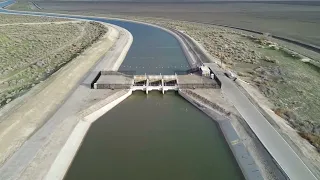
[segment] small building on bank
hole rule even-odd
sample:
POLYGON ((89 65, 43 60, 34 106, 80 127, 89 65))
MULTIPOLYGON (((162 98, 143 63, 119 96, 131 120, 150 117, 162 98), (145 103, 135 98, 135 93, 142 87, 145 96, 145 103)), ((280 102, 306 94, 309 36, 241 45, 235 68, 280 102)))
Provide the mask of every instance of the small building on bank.
POLYGON ((202 76, 210 76, 210 69, 206 66, 200 66, 200 69, 202 76))

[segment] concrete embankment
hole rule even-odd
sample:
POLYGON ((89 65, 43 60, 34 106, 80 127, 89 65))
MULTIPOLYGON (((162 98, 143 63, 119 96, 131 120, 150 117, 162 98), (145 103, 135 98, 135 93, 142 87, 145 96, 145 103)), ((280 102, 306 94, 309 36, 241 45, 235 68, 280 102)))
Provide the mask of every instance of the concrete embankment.
MULTIPOLYGON (((50 168, 49 172, 47 174, 45 179, 51 180, 59 180, 63 179, 77 152, 84 138, 92 123, 100 117, 132 94, 132 90, 123 90, 116 93, 101 101, 85 110, 87 114, 90 110, 92 113, 86 116, 80 120, 72 132, 67 141, 61 150, 50 168)), ((96 69, 91 72, 84 82, 84 84, 91 82, 93 77, 102 70, 110 70, 117 71, 124 59, 133 41, 133 37, 131 33, 125 29, 121 28, 124 33, 128 35, 126 39, 125 46, 121 49, 117 49, 118 57, 114 61, 106 60, 110 57, 105 57, 101 59, 96 69)), ((118 26, 111 25, 111 26, 119 28, 118 26)), ((118 36, 113 37, 118 39, 118 36)))
POLYGON ((212 120, 219 124, 219 126, 237 162, 242 171, 243 174, 247 180, 262 180, 263 178, 261 175, 260 171, 253 158, 247 150, 232 125, 229 119, 213 109, 209 108, 208 107, 207 105, 199 101, 198 101, 183 90, 178 90, 179 94, 188 101, 206 114, 210 117, 212 118, 212 120))
POLYGON ((112 69, 111 67, 112 71, 117 71, 121 65, 125 58, 133 42, 133 37, 131 33, 127 30, 123 28, 123 30, 127 35, 128 33, 128 36, 126 44, 122 50, 116 61, 114 63, 112 69))
MULTIPOLYGON (((45 178, 47 180, 62 180, 69 168, 84 138, 92 123, 96 121, 97 119, 117 105, 132 94, 132 90, 122 90, 112 95, 102 102, 107 104, 99 108, 83 118, 78 123, 69 137, 67 141, 56 158, 45 178)), ((87 110, 93 110, 100 106, 100 103, 92 106, 87 110)))
MULTIPOLYGON (((84 138, 92 123, 96 121, 100 117, 107 112, 117 105, 132 94, 132 90, 123 90, 118 92, 99 102, 85 110, 85 114, 93 112, 81 119, 75 127, 64 146, 62 148, 55 160, 51 166, 47 174, 45 179, 52 180, 59 180, 63 179, 77 152, 84 138)), ((127 35, 125 46, 121 49, 114 50, 119 54, 114 61, 107 60, 111 57, 104 57, 96 66, 97 68, 92 71, 85 80, 83 84, 90 83, 95 75, 102 70, 110 70, 117 71, 124 59, 133 41, 133 37, 131 33, 125 29, 121 28, 124 34, 128 34, 127 35)), ((119 28, 118 26, 110 25, 113 27, 119 28)), ((114 36, 114 38, 118 38, 118 36, 114 36)))

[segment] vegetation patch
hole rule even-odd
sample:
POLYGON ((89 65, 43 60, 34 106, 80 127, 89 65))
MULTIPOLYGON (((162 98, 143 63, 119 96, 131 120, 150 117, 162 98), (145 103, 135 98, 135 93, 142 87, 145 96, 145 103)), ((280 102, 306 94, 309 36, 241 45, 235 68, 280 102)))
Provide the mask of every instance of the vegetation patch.
POLYGON ((57 18, 44 17, 38 16, 32 16, 18 15, 0 14, 0 25, 3 24, 21 23, 31 23, 48 22, 57 22, 66 21, 70 21, 69 19, 57 18))
MULTIPOLYGON (((65 23, 24 24, 16 25, 5 25, 0 28, 0 106, 4 105, 28 91, 32 87, 41 82, 76 57, 93 43, 106 33, 106 27, 98 23, 92 22, 69 22, 65 23)), ((18 19, 19 23, 22 19, 18 19)))

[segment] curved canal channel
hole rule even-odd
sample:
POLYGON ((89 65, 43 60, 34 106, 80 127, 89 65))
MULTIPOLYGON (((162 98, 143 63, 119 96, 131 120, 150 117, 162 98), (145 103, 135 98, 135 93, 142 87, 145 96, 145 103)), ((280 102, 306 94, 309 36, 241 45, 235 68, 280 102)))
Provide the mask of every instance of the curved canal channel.
MULTIPOLYGON (((175 93, 166 92, 165 96, 158 92, 152 92, 147 95, 142 92, 135 92, 131 96, 93 123, 88 132, 64 180, 90 179, 94 177, 98 179, 130 179, 134 180, 149 179, 192 179, 196 180, 203 179, 230 179, 234 180, 243 179, 242 174, 217 124, 209 117, 175 93)), ((136 23, 108 20, 107 22, 123 27, 132 33, 134 41, 120 69, 124 71, 134 71, 138 74, 154 74, 158 73, 167 74, 172 74, 176 71, 189 69, 188 63, 178 41, 170 34, 160 29, 136 23)))
MULTIPOLYGON (((90 128, 70 168, 65 176, 65 180, 107 179, 118 180, 130 179, 134 180, 151 179, 181 179, 185 180, 216 179, 235 180, 244 179, 240 169, 218 126, 213 120, 175 93, 167 92, 164 96, 159 92, 152 92, 148 95, 142 92, 136 92, 117 106, 94 122, 90 128)), ((170 34, 160 29, 146 25, 115 20, 107 20, 99 18, 91 18, 79 17, 85 19, 98 20, 120 26, 130 31, 135 39, 120 69, 124 71, 133 71, 137 74, 174 74, 175 71, 186 70, 190 68, 178 41, 170 34)), ((31 13, 33 14, 46 15, 45 13, 31 13)), ((59 15, 61 17, 71 17, 69 16, 59 15)))

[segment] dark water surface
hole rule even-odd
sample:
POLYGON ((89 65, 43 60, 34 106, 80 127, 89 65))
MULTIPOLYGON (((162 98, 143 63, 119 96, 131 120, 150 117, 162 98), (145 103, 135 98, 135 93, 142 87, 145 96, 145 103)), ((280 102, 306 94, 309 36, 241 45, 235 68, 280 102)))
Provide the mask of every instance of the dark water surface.
POLYGON ((140 92, 134 94, 114 108, 95 122, 91 127, 64 180, 108 179, 115 180, 145 180, 150 179, 154 180, 161 179, 192 180, 213 179, 234 180, 243 179, 241 172, 236 163, 229 148, 216 124, 211 119, 189 103, 174 93, 168 93, 163 95, 158 92, 151 92, 147 97, 144 93, 140 92))
POLYGON ((109 20, 105 21, 120 26, 130 31, 134 38, 133 43, 126 57, 119 70, 122 71, 135 71, 136 74, 160 74, 158 73, 167 74, 173 74, 177 71, 186 70, 190 68, 178 41, 170 34, 160 29, 145 25, 127 22, 117 21, 113 20, 109 20))

